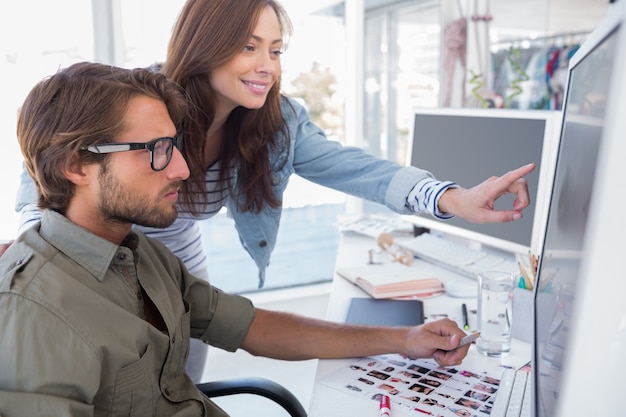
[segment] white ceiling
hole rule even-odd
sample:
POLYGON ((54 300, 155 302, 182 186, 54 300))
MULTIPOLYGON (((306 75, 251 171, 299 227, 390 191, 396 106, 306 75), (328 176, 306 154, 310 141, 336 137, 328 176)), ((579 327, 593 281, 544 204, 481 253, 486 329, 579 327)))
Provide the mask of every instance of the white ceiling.
MULTIPOLYGON (((473 8, 476 1, 484 8, 487 4, 491 14, 494 18, 492 25, 496 26, 532 30, 547 31, 551 33, 557 33, 579 31, 589 31, 593 29, 605 14, 608 8, 609 0, 457 0, 466 8, 468 4, 473 8)), ((339 15, 343 14, 344 6, 344 0, 318 0, 314 2, 302 2, 302 0, 282 0, 281 2, 290 10, 297 10, 309 13, 316 11, 339 15)), ((416 0, 363 0, 367 11, 396 4, 415 4, 416 0)))
POLYGON ((491 13, 494 17, 494 25, 524 29, 547 30, 552 33, 591 31, 606 13, 609 5, 608 0, 491 0, 491 13), (539 18, 539 16, 546 16, 546 18, 539 18))

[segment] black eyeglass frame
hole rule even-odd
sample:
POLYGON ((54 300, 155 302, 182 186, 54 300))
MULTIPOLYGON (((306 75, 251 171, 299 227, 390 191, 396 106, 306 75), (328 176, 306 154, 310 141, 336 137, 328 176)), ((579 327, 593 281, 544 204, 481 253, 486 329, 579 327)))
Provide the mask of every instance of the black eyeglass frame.
POLYGON ((111 153, 146 149, 150 151, 150 161, 152 170, 158 172, 164 170, 170 163, 172 156, 174 146, 182 152, 182 141, 183 137, 182 132, 178 132, 174 137, 163 137, 152 140, 148 142, 115 142, 101 143, 84 148, 82 149, 97 154, 106 154, 111 153), (166 160, 162 167, 157 168, 154 164, 154 151, 158 143, 167 141, 169 146, 166 149, 166 160))

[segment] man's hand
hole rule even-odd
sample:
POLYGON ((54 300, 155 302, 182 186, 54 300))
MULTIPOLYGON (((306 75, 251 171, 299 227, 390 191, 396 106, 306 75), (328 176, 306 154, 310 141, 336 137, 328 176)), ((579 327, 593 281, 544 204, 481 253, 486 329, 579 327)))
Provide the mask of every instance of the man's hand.
POLYGON ((449 319, 442 319, 436 321, 427 323, 413 328, 410 333, 407 342, 407 353, 409 357, 424 358, 433 357, 440 366, 452 366, 459 365, 468 353, 469 345, 458 347, 460 341, 466 334, 455 322, 449 319))

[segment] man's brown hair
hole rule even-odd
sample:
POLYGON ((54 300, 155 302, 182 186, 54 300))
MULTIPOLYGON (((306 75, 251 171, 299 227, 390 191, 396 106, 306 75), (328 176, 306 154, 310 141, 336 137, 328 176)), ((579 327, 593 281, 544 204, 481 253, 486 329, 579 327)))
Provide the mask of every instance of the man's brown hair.
POLYGON ((122 123, 131 100, 137 96, 146 96, 162 100, 165 104, 169 114, 176 127, 180 128, 188 108, 188 103, 184 90, 161 74, 145 69, 127 69, 95 63, 83 62, 68 67, 41 81, 31 90, 19 112, 17 127, 17 136, 27 170, 38 188, 38 207, 51 209, 64 214, 74 191, 74 185, 64 176, 64 169, 73 163, 103 162, 108 155, 96 155, 83 149, 96 143, 113 142, 123 127, 122 123))

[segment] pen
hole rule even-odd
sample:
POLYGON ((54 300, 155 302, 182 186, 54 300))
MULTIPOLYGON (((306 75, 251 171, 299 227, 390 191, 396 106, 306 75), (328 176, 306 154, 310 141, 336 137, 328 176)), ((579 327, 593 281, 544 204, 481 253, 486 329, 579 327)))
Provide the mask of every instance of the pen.
POLYGON ((390 400, 389 396, 385 395, 381 395, 380 399, 379 414, 380 417, 389 417, 391 416, 390 409, 390 400))
POLYGON ((459 344, 454 350, 471 343, 475 341, 480 335, 480 331, 475 331, 471 333, 462 338, 459 342, 459 344))
POLYGON ((529 251, 530 273, 531 272, 533 276, 535 276, 537 271, 538 265, 538 260, 537 256, 536 256, 529 251))
POLYGON ((470 326, 469 327, 467 308, 467 306, 464 302, 462 305, 463 327, 465 330, 469 330, 470 326))
POLYGON ((524 288, 529 290, 533 290, 533 285, 531 277, 529 275, 528 276, 529 272, 519 261, 518 264, 524 283, 524 288))
POLYGON ((476 331, 475 331, 464 337, 460 340, 458 347, 460 347, 473 342, 480 336, 480 332, 476 331))

